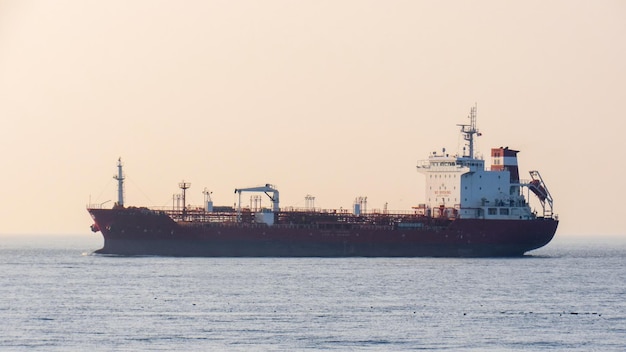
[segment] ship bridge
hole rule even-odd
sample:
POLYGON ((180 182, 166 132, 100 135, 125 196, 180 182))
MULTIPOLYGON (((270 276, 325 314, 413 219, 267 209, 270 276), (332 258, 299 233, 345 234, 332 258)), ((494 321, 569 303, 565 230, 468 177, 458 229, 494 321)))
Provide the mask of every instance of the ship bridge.
POLYGON ((445 154, 445 149, 443 149, 441 154, 433 152, 427 160, 418 161, 417 167, 417 171, 425 175, 426 178, 425 183, 426 187, 425 192, 426 202, 423 211, 425 215, 438 216, 445 214, 450 217, 454 217, 460 208, 461 196, 461 191, 460 182, 462 176, 472 170, 468 165, 460 162, 458 157, 445 154))
POLYGON ((418 161, 417 171, 425 175, 425 202, 418 207, 423 214, 435 217, 456 218, 509 219, 520 219, 532 217, 529 206, 520 192, 520 186, 516 155, 519 151, 501 147, 492 149, 492 170, 486 170, 483 158, 475 155, 474 138, 481 135, 476 127, 476 107, 472 107, 469 117, 470 124, 460 124, 462 137, 466 142, 461 155, 449 156, 443 148, 441 152, 434 152, 425 160, 418 161))

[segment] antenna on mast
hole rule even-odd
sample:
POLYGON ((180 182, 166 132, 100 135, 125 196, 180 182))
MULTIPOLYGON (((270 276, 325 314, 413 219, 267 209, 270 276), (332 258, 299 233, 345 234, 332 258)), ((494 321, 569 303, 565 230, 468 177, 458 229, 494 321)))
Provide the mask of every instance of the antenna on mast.
POLYGON ((463 157, 468 157, 474 159, 474 134, 481 137, 481 134, 476 127, 477 103, 475 106, 471 108, 469 117, 470 119, 470 125, 463 124, 459 124, 456 126, 461 126, 461 132, 463 135, 464 140, 468 142, 469 150, 469 155, 465 155, 465 149, 464 147, 463 157))
POLYGON ((117 163, 118 170, 118 174, 112 177, 118 181, 118 200, 115 205, 117 207, 124 207, 124 187, 123 182, 125 178, 123 174, 123 165, 121 161, 121 157, 119 158, 118 159, 118 165, 117 163))

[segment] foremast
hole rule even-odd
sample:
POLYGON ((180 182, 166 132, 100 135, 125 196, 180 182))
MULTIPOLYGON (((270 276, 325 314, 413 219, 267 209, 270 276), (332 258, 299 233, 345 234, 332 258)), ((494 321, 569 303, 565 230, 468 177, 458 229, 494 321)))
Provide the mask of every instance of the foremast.
POLYGON ((124 183, 125 177, 123 173, 123 165, 121 161, 121 156, 118 160, 117 169, 118 167, 118 174, 112 177, 118 181, 118 199, 114 206, 114 207, 118 207, 123 208, 124 206, 124 183))

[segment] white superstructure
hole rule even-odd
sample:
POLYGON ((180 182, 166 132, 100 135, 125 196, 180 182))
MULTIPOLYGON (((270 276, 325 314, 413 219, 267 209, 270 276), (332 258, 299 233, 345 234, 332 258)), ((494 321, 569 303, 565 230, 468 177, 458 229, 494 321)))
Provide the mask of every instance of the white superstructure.
MULTIPOLYGON (((476 124, 476 107, 472 107, 470 115, 471 123, 460 127, 468 148, 464 148, 463 156, 449 156, 443 149, 441 153, 433 152, 427 160, 418 161, 417 170, 426 176, 425 202, 416 208, 425 215, 434 217, 457 218, 469 219, 473 218, 484 219, 532 219, 536 217, 522 193, 521 188, 530 184, 520 184, 517 162, 517 151, 509 148, 492 148, 491 152, 492 160, 491 170, 486 170, 484 160, 474 156, 474 135, 480 136, 476 124)), ((542 189, 546 190, 545 185, 541 183, 542 189)))

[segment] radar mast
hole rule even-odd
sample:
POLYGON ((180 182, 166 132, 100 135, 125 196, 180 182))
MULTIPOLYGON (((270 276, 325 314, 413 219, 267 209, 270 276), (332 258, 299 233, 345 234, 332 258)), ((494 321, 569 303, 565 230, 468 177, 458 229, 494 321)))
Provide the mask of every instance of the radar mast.
POLYGON ((467 117, 471 120, 469 125, 465 124, 460 124, 457 126, 461 126, 461 132, 465 141, 467 142, 469 149, 469 153, 467 156, 465 153, 465 148, 464 148, 462 157, 468 157, 472 159, 474 158, 474 135, 481 136, 481 134, 476 127, 477 104, 471 108, 470 115, 467 117))

